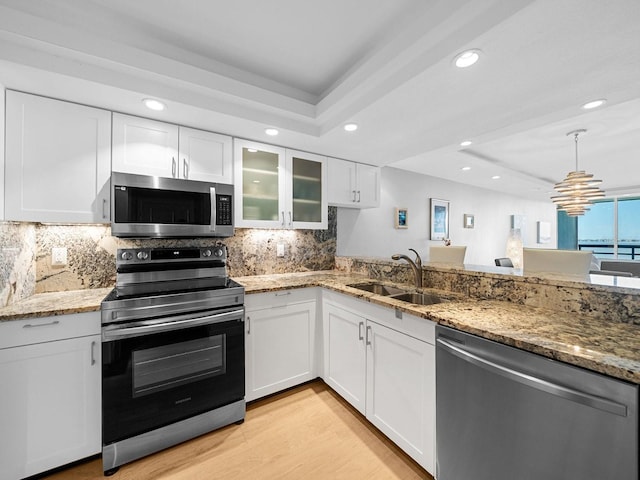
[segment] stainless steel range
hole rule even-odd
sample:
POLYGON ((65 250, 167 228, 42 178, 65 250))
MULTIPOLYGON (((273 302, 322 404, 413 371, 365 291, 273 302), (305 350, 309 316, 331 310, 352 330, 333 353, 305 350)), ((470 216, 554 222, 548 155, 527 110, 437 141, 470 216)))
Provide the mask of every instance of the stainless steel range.
POLYGON ((227 248, 219 242, 209 247, 162 249, 118 249, 116 287, 102 303, 102 325, 103 469, 106 475, 112 474, 121 465, 223 426, 243 421, 245 416, 244 381, 244 288, 227 276, 227 248))

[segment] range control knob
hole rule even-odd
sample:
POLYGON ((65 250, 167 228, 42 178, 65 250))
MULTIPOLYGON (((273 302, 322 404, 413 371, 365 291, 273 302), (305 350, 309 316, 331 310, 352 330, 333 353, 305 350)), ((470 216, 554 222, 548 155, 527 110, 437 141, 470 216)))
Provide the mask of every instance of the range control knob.
POLYGON ((213 253, 215 257, 221 257, 223 256, 223 252, 222 248, 216 248, 213 253))
POLYGON ((133 258, 133 254, 129 251, 123 251, 121 255, 122 260, 126 260, 124 261, 130 260, 133 258))
POLYGON ((137 258, 140 260, 145 260, 149 257, 148 252, 144 251, 139 251, 137 254, 137 258))
POLYGON ((207 249, 203 251, 202 254, 203 257, 210 257, 212 254, 211 250, 207 249))

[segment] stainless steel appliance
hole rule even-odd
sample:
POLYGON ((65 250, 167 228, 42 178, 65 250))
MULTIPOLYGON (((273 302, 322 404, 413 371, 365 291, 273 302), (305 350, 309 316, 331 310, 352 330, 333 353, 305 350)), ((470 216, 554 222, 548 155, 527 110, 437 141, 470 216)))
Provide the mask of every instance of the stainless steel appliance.
POLYGON ((190 180, 167 178, 112 172, 111 179, 112 200, 111 205, 111 228, 113 236, 122 237, 190 237, 228 237, 233 235, 233 185, 190 180))
POLYGON ((600 480, 605 479, 638 480, 638 386, 451 329, 438 326, 436 346, 437 480, 600 480))
POLYGON ((219 243, 207 248, 146 249, 118 249, 116 287, 102 303, 102 340, 103 468, 106 474, 113 473, 120 465, 231 423, 243 421, 245 415, 244 334, 244 288, 226 276, 226 246, 219 243))

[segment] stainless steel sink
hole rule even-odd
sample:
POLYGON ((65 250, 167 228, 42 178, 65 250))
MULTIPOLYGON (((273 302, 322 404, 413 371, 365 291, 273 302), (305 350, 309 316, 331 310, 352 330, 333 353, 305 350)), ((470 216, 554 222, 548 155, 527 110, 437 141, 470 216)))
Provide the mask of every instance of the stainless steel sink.
POLYGON ((416 293, 406 293, 397 294, 390 296, 392 298, 410 303, 421 305, 430 305, 440 303, 447 301, 447 299, 432 294, 416 293))
POLYGON ((378 283, 369 283, 365 284, 352 284, 347 286, 380 295, 385 296, 395 295, 405 293, 405 290, 382 284, 378 283))

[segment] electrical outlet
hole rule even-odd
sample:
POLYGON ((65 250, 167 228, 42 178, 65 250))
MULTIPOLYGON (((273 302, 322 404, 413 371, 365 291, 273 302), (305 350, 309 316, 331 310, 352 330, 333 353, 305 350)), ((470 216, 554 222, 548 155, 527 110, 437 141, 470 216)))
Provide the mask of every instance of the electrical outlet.
POLYGON ((53 247, 51 255, 51 262, 52 266, 62 266, 67 265, 67 247, 53 247))
POLYGON ((277 257, 284 257, 285 255, 285 245, 281 243, 280 243, 278 244, 277 245, 277 257))

